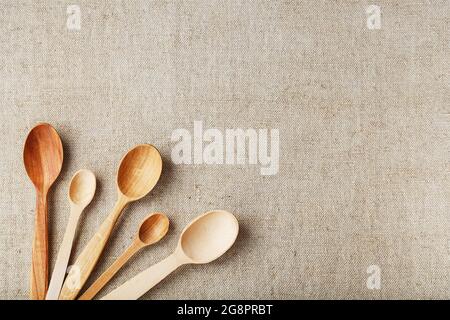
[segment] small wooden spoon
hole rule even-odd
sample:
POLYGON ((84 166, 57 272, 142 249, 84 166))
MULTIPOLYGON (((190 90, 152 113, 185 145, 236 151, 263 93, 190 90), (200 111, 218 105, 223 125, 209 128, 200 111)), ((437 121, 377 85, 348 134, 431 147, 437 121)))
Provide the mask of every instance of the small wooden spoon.
POLYGON ((201 264, 208 263, 216 259, 225 253, 233 244, 237 237, 239 228, 237 219, 231 213, 224 211, 210 211, 198 217, 194 220, 183 230, 174 253, 165 259, 140 273, 101 299, 104 300, 136 300, 180 266, 186 264, 201 264))
POLYGON ((25 144, 23 158, 26 171, 36 190, 36 207, 35 230, 32 253, 31 284, 31 288, 30 293, 31 299, 43 300, 47 291, 48 279, 48 245, 47 200, 48 192, 58 176, 61 170, 63 161, 63 149, 61 140, 55 129, 50 125, 46 123, 41 123, 34 127, 28 135, 25 144))
POLYGON ((136 146, 125 155, 120 164, 117 177, 118 195, 118 199, 112 211, 89 242, 75 262, 65 281, 59 297, 60 300, 71 300, 75 299, 95 266, 117 221, 126 205, 143 197, 149 193, 154 187, 159 179, 162 169, 162 159, 159 152, 154 146, 146 144, 136 146))
POLYGON ((92 200, 94 196, 96 188, 96 179, 94 174, 88 170, 84 169, 75 173, 71 181, 68 194, 70 205, 70 212, 69 219, 63 239, 58 254, 50 282, 46 298, 46 300, 57 300, 64 280, 72 248, 73 241, 80 216, 83 211, 89 204, 92 200))
POLYGON ((125 251, 83 294, 78 300, 90 300, 101 290, 132 256, 144 247, 154 244, 162 239, 167 233, 169 226, 169 219, 162 213, 152 213, 146 218, 142 222, 133 242, 125 251))

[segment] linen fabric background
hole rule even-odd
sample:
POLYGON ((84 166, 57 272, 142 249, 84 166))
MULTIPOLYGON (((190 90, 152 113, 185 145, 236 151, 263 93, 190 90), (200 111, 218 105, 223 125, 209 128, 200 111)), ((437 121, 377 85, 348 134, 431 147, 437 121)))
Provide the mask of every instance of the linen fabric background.
POLYGON ((184 266, 146 294, 144 299, 295 299, 450 298, 449 255, 450 140, 449 73, 449 1, 289 1, 180 1, 33 1, 1 0, 0 9, 0 293, 2 299, 28 299, 35 202, 34 189, 25 172, 22 159, 23 146, 27 133, 39 120, 52 123, 63 139, 65 160, 63 170, 49 197, 50 265, 52 269, 70 212, 66 193, 71 176, 80 168, 90 168, 98 178, 98 189, 93 202, 83 214, 72 257, 77 256, 114 205, 116 198, 115 176, 121 157, 137 143, 151 143, 159 148, 165 161, 162 178, 152 193, 126 208, 88 284, 93 282, 131 242, 141 220, 152 211, 164 211, 172 221, 169 233, 160 243, 144 250, 122 269, 98 297, 171 253, 184 226, 199 214, 218 207, 235 213, 242 229, 235 245, 220 259, 208 265, 184 266), (204 128, 280 129, 280 167, 277 176, 260 176, 260 165, 175 165, 171 160, 171 132, 182 127, 192 131, 194 120, 203 121, 204 128), (81 10, 81 31, 67 30, 67 5, 78 4, 81 10), (381 7, 381 30, 368 30, 366 9, 371 3, 381 7), (381 270, 381 290, 369 290, 366 285, 368 266, 377 265, 381 270))

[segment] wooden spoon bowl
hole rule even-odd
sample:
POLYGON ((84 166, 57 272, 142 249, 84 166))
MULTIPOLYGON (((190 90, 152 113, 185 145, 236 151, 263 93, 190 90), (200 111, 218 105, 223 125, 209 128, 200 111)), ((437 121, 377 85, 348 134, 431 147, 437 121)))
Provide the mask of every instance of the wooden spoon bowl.
POLYGON ((128 152, 122 160, 118 170, 117 183, 119 191, 130 200, 133 201, 137 200, 143 197, 151 190, 152 190, 158 181, 162 170, 162 160, 159 151, 154 146, 146 144, 137 146, 128 152))
POLYGON ((226 252, 233 244, 237 237, 239 228, 237 220, 234 215, 226 211, 220 210, 214 210, 200 216, 189 224, 183 231, 178 244, 177 253, 181 256, 188 258, 188 263, 199 264, 203 264, 208 263, 218 258, 226 252))
POLYGON ((73 177, 70 184, 69 191, 69 200, 72 204, 77 205, 83 207, 87 206, 92 200, 94 196, 96 188, 96 178, 94 174, 90 170, 82 169, 77 172, 73 177))
POLYGON ((42 192, 48 191, 51 186, 59 175, 62 167, 63 159, 63 152, 62 143, 58 134, 52 126, 46 123, 41 123, 33 128, 28 135, 25 144, 23 157, 26 171, 30 179, 36 188, 37 191, 42 192))
POLYGON ((166 215, 162 213, 157 212, 152 214, 146 218, 144 220, 141 224, 137 235, 137 239, 145 245, 145 246, 153 244, 161 240, 166 234, 168 230, 169 226, 169 220, 166 215))

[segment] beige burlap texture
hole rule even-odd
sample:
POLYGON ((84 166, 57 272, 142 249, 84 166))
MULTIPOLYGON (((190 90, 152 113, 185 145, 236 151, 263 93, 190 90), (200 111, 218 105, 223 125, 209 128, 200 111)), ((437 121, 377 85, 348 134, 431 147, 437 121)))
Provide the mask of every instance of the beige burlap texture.
POLYGON ((69 215, 67 191, 71 175, 80 168, 90 168, 98 177, 97 195, 82 217, 73 254, 77 256, 114 205, 116 198, 115 176, 120 159, 126 151, 138 143, 151 143, 159 148, 164 158, 163 174, 154 192, 125 210, 91 278, 89 284, 130 244, 140 222, 150 211, 164 211, 173 222, 165 240, 141 252, 103 289, 99 297, 171 253, 184 226, 198 214, 218 207, 236 214, 242 229, 235 245, 222 258, 208 265, 184 266, 146 294, 145 299, 271 298, 275 299, 362 298, 450 298, 449 200, 450 196, 449 1, 214 1, 33 1, 1 0, 0 9, 0 299, 28 299, 35 199, 34 189, 25 172, 22 160, 23 145, 27 132, 39 121, 49 122, 59 131, 64 144, 65 160, 63 170, 49 198, 50 266, 54 263, 69 215), (280 129, 279 174, 262 177, 258 165, 175 165, 171 158, 171 133, 181 127, 191 131, 195 120, 202 121, 205 128, 280 129), (78 4, 81 15, 81 30, 67 29, 67 5, 78 4), (381 29, 368 28, 366 8, 375 2, 381 9, 381 29), (368 266, 375 265, 381 269, 381 289, 367 289, 368 266))

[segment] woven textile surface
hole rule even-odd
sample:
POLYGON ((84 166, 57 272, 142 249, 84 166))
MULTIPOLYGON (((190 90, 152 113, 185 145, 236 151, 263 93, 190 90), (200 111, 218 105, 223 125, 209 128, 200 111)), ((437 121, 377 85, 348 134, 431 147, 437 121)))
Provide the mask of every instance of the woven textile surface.
POLYGON ((141 220, 152 211, 165 211, 172 223, 166 238, 136 255, 102 291, 99 297, 172 252, 185 225, 199 214, 217 208, 233 212, 240 222, 240 234, 234 246, 223 257, 207 265, 184 266, 144 295, 143 299, 301 299, 450 298, 450 92, 449 1, 384 0, 376 1, 237 1, 195 0, 113 1, 34 1, 0 0, 0 299, 28 299, 35 203, 35 191, 24 170, 22 155, 27 132, 39 121, 49 122, 58 130, 64 145, 64 167, 49 197, 50 265, 52 269, 69 215, 68 185, 73 172, 85 167, 97 174, 98 186, 96 196, 81 218, 71 261, 76 258, 113 206, 117 195, 115 179, 120 158, 137 143, 152 143, 162 152, 164 167, 160 182, 149 195, 126 208, 87 284, 92 283, 131 242, 141 220), (192 132, 195 121, 224 133, 228 129, 279 129, 279 168, 275 175, 261 175, 259 164, 176 164, 172 158, 172 133, 179 128, 192 132), (381 9, 381 26, 369 29, 367 8, 374 3, 381 9), (68 6, 75 4, 80 8, 80 29, 70 29, 68 6), (381 288, 367 288, 371 265, 379 267, 381 288))

